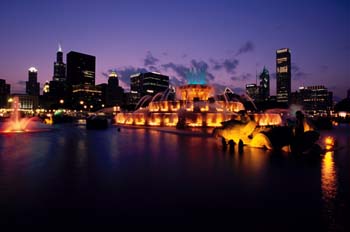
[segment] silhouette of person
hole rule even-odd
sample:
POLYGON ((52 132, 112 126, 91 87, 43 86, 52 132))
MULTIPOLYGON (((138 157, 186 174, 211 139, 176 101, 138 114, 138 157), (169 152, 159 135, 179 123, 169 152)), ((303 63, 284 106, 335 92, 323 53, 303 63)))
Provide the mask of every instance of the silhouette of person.
POLYGON ((296 114, 296 119, 295 132, 295 136, 300 138, 300 137, 304 132, 304 115, 301 111, 297 111, 296 114))
POLYGON ((302 148, 304 129, 304 115, 301 111, 297 111, 296 114, 296 122, 294 130, 294 137, 291 148, 293 153, 299 154, 302 152, 302 148))
POLYGON ((227 145, 226 141, 224 137, 221 138, 222 146, 223 151, 226 151, 227 149, 227 145))

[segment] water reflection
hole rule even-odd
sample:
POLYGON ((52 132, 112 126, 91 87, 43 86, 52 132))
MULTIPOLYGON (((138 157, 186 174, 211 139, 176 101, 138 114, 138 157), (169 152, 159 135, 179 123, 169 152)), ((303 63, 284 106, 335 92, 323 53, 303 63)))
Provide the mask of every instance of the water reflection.
MULTIPOLYGON (((303 230, 305 224, 316 232, 321 227, 331 229, 342 223, 342 214, 347 215, 341 209, 340 204, 347 206, 349 177, 348 171, 350 144, 349 129, 329 132, 338 144, 345 147, 334 152, 328 152, 321 160, 317 159, 311 161, 294 157, 289 154, 245 147, 241 155, 236 145, 233 150, 223 151, 221 142, 213 138, 188 136, 145 129, 132 130, 124 128, 120 131, 113 127, 103 131, 90 131, 68 125, 64 125, 50 133, 43 133, 12 135, 0 135, 0 207, 0 215, 21 216, 26 221, 31 213, 39 217, 61 218, 66 215, 46 216, 46 212, 35 209, 72 208, 82 209, 76 214, 85 222, 91 219, 98 222, 104 222, 105 218, 117 218, 134 220, 136 214, 139 220, 151 214, 156 223, 161 216, 170 222, 175 218, 182 222, 199 217, 201 221, 209 219, 221 223, 238 217, 244 225, 257 221, 264 225, 267 221, 272 228, 276 224, 290 226, 291 221, 303 230), (27 204, 30 213, 23 215, 23 204, 27 204), (6 207, 14 211, 9 213, 6 207), (320 222, 321 216, 325 224, 320 222)), ((73 212, 72 219, 77 216, 73 212)))
POLYGON ((337 191, 337 175, 333 158, 334 152, 330 151, 325 154, 325 155, 322 161, 322 172, 321 170, 322 175, 321 184, 322 184, 321 189, 322 187, 322 195, 323 199, 326 203, 330 203, 333 199, 335 199, 337 191))

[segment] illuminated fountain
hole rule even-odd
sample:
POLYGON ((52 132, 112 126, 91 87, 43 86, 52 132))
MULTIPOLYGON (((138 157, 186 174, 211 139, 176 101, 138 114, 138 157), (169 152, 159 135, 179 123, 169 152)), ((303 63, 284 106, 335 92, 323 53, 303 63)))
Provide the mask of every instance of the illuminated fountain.
POLYGON ((2 129, 0 133, 16 133, 33 132, 44 131, 48 129, 42 128, 33 128, 34 121, 35 119, 34 117, 28 118, 22 118, 19 111, 20 107, 20 103, 18 97, 14 97, 12 100, 12 110, 13 110, 9 120, 2 125, 2 129))
MULTIPOLYGON (((117 124, 143 126, 160 126, 184 128, 187 127, 221 127, 223 122, 230 120, 239 118, 238 112, 245 110, 244 105, 239 100, 232 100, 228 95, 233 93, 230 89, 226 88, 221 98, 215 96, 214 88, 211 85, 205 84, 205 72, 193 70, 187 73, 187 79, 189 84, 177 87, 176 89, 169 89, 162 93, 158 93, 153 96, 147 95, 142 97, 136 106, 137 110, 131 113, 117 113, 116 118, 117 124), (175 94, 174 100, 168 100, 170 93, 175 94)), ((281 122, 279 115, 275 115, 272 120, 264 115, 255 116, 258 123, 264 124, 268 126, 273 125, 279 125, 281 122)))
POLYGON ((163 93, 159 93, 154 96, 146 96, 142 97, 137 105, 138 109, 132 113, 119 113, 116 117, 116 122, 120 124, 150 126, 169 126, 173 127, 182 124, 183 127, 214 127, 221 126, 221 122, 237 117, 237 112, 245 109, 242 103, 237 101, 219 101, 214 99, 214 90, 212 86, 201 84, 189 84, 187 85, 176 88, 176 99, 172 101, 168 100, 169 93, 173 90, 169 89, 163 93), (149 103, 147 107, 143 106, 148 103, 149 103))
MULTIPOLYGON (((121 125, 149 126, 185 128, 198 127, 209 127, 214 128, 212 135, 223 138, 226 142, 231 140, 237 144, 241 141, 245 145, 262 148, 272 149, 276 148, 279 149, 290 144, 293 138, 293 128, 285 126, 280 113, 269 112, 261 113, 247 114, 242 102, 237 100, 231 100, 233 97, 228 97, 229 93, 233 94, 232 90, 226 89, 221 97, 216 97, 213 87, 196 80, 186 85, 177 87, 175 91, 175 100, 168 100, 171 89, 153 96, 147 95, 141 98, 136 107, 136 111, 132 112, 118 113, 114 121, 121 125)), ((195 74, 191 73, 192 77, 196 78, 195 74)), ((310 128, 305 125, 305 131, 310 128)), ((203 77, 203 72, 198 74, 203 77)))

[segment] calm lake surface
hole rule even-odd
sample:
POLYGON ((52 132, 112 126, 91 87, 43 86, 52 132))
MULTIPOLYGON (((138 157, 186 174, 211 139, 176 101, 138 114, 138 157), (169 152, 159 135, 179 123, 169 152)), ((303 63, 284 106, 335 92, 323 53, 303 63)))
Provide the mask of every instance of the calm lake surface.
POLYGON ((236 147, 234 152, 222 151, 220 141, 213 138, 168 133, 154 130, 122 128, 120 132, 113 126, 103 131, 90 131, 85 128, 68 124, 55 126, 53 130, 49 132, 0 135, 0 224, 38 224, 49 223, 70 224, 95 224, 178 225, 195 224, 200 226, 213 225, 228 225, 232 229, 268 231, 299 231, 303 230, 322 231, 345 231, 349 229, 350 165, 350 125, 341 125, 330 131, 323 131, 322 136, 330 135, 336 138, 339 148, 319 159, 310 159, 280 152, 273 152, 245 147, 243 154, 239 154, 236 147))

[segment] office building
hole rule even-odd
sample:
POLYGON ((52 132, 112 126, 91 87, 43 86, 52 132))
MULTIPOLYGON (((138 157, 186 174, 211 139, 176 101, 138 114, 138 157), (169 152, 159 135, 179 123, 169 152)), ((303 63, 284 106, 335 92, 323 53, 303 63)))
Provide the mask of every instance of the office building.
POLYGON ((0 79, 0 108, 4 108, 7 107, 7 102, 10 95, 10 84, 7 84, 5 80, 4 79, 0 79))
POLYGON ((37 76, 38 70, 34 67, 30 67, 28 71, 28 81, 26 81, 26 93, 29 95, 35 96, 39 96, 40 92, 40 83, 37 82, 37 76))
POLYGON ((154 95, 160 92, 164 92, 165 90, 169 88, 169 77, 155 72, 149 72, 147 73, 141 73, 135 74, 130 76, 131 88, 131 92, 135 94, 139 94, 140 97, 147 95, 154 95))
POLYGON ((269 71, 264 67, 262 72, 259 77, 259 97, 258 99, 261 101, 266 101, 269 99, 270 93, 270 80, 269 71))
POLYGON ((59 44, 58 52, 57 50, 56 56, 56 60, 54 63, 54 68, 53 81, 65 81, 66 79, 66 66, 64 62, 63 61, 63 54, 61 46, 59 44))
POLYGON ((95 66, 96 60, 95 56, 93 56, 72 51, 67 54, 67 80, 69 84, 70 85, 74 86, 75 85, 84 85, 86 84, 91 85, 95 85, 95 66))
POLYGON ((72 51, 67 54, 67 91, 65 105, 74 109, 79 109, 92 110, 96 109, 103 103, 101 98, 102 93, 99 87, 95 86, 95 74, 96 60, 95 56, 90 55, 72 51))
POLYGON ((119 86, 119 79, 117 73, 114 71, 112 71, 109 75, 107 89, 107 94, 106 105, 109 106, 114 106, 118 105, 119 106, 122 104, 124 91, 122 87, 119 86))
POLYGON ((322 112, 330 111, 332 109, 333 105, 333 93, 329 91, 328 90, 325 86, 321 85, 317 85, 315 86, 299 87, 299 91, 297 94, 297 103, 303 106, 304 110, 309 113, 322 112))
POLYGON ((255 84, 247 84, 246 87, 246 94, 251 98, 253 99, 251 100, 256 100, 258 97, 259 93, 259 89, 257 85, 255 84))
POLYGON ((70 107, 77 110, 85 110, 94 111, 101 108, 103 103, 101 87, 92 85, 84 84, 86 85, 75 85, 75 86, 72 91, 72 101, 68 104, 71 104, 70 107))
POLYGON ((291 54, 289 49, 288 48, 284 48, 276 51, 276 79, 277 83, 276 87, 277 93, 277 102, 289 104, 290 100, 291 88, 291 54))

